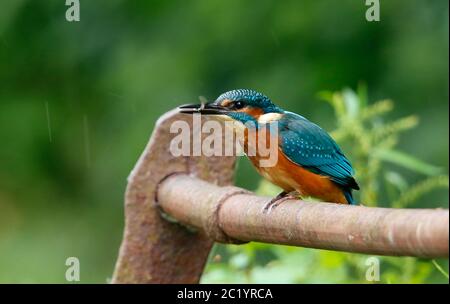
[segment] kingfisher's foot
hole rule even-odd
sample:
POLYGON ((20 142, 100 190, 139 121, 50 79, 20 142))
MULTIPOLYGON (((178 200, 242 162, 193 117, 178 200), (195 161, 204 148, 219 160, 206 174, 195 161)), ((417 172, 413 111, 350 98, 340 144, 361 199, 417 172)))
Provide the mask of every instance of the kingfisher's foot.
POLYGON ((289 192, 284 191, 280 193, 264 206, 263 211, 263 213, 267 213, 268 214, 276 207, 286 200, 297 199, 298 195, 295 191, 289 192))

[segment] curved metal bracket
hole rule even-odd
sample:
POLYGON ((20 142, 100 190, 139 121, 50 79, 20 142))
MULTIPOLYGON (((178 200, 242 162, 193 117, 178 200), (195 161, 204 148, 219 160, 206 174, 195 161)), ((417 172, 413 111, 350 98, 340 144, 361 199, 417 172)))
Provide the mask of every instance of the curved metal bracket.
MULTIPOLYGON (((180 114, 176 110, 167 113, 158 120, 148 144, 128 178, 128 184, 125 197, 125 228, 122 242, 112 281, 114 283, 195 283, 199 281, 210 250, 214 241, 201 231, 193 232, 177 224, 164 220, 156 203, 156 193, 158 184, 167 177, 176 173, 185 173, 218 185, 223 186, 232 184, 235 162, 235 157, 206 157, 202 156, 190 157, 175 157, 170 152, 170 144, 176 134, 170 132, 171 125, 177 121, 186 121, 192 130, 192 115, 180 114)), ((205 121, 210 118, 202 117, 205 121)))

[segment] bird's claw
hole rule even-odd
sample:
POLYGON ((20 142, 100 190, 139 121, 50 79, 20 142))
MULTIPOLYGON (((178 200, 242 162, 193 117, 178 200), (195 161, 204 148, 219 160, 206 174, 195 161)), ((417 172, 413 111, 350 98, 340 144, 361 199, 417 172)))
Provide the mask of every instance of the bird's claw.
POLYGON ((294 199, 296 199, 296 194, 295 196, 292 192, 288 193, 287 193, 283 191, 284 192, 282 192, 270 201, 264 205, 263 209, 263 213, 265 213, 270 214, 272 210, 278 206, 283 202, 287 200, 294 199))
MULTIPOLYGON (((264 207, 263 208, 263 213, 265 213, 269 214, 272 210, 274 208, 278 205, 280 205, 278 204, 280 203, 275 200, 273 198, 270 202, 266 203, 264 207)), ((279 200, 281 199, 277 200, 279 201, 279 200)))

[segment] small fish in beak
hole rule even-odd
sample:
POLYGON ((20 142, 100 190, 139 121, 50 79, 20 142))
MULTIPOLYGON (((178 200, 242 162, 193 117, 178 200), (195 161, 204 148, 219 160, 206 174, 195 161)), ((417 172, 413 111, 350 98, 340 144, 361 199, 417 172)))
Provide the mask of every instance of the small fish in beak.
POLYGON ((180 113, 191 114, 198 113, 206 115, 222 115, 226 114, 230 111, 229 110, 215 103, 209 102, 211 103, 191 104, 183 105, 179 107, 180 113))

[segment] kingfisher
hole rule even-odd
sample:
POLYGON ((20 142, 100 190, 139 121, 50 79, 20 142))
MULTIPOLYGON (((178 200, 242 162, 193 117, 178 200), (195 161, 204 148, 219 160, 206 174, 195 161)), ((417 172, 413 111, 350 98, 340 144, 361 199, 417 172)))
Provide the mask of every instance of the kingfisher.
POLYGON ((217 115, 221 119, 237 121, 245 131, 244 143, 244 151, 260 174, 274 184, 284 190, 264 206, 264 210, 270 210, 287 199, 310 197, 318 198, 323 201, 341 204, 356 204, 351 191, 360 189, 354 177, 354 171, 350 162, 338 145, 328 133, 316 124, 301 115, 284 110, 271 101, 266 95, 250 89, 236 89, 222 94, 213 102, 180 106, 180 113, 199 113, 203 115, 217 115), (258 126, 271 124, 269 123, 277 123, 276 134, 271 133, 272 128, 267 128, 268 138, 277 138, 278 159, 275 165, 264 167, 260 165, 260 158, 258 154, 250 156, 247 152, 250 144, 247 136, 256 130, 258 126))

